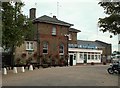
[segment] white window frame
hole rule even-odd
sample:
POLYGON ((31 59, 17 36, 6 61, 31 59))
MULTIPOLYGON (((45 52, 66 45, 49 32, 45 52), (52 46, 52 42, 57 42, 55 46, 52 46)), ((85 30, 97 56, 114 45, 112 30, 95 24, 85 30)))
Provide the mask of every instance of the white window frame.
POLYGON ((72 35, 70 33, 68 36, 69 40, 72 40, 72 35))
POLYGON ((64 55, 64 44, 61 44, 60 45, 59 50, 59 54, 62 55, 64 55), (61 45, 62 45, 63 49, 61 50, 61 45), (60 52, 62 51, 62 53, 60 52))
POLYGON ((30 41, 27 41, 26 44, 26 50, 34 50, 34 42, 30 41))
POLYGON ((52 31, 52 35, 56 35, 56 26, 53 26, 52 31))
POLYGON ((46 42, 44 42, 43 45, 43 50, 42 52, 43 54, 48 54, 48 49, 48 43, 46 42), (47 44, 46 46, 47 46, 46 48, 45 46, 44 48, 44 44, 47 44), (47 52, 45 53, 43 52, 45 50, 47 50, 47 52))

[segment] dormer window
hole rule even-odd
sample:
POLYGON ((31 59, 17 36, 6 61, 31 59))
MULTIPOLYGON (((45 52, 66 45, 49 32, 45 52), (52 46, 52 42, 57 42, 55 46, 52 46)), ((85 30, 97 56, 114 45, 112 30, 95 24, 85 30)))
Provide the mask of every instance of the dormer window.
POLYGON ((52 34, 53 36, 56 35, 56 26, 53 26, 52 30, 52 34))

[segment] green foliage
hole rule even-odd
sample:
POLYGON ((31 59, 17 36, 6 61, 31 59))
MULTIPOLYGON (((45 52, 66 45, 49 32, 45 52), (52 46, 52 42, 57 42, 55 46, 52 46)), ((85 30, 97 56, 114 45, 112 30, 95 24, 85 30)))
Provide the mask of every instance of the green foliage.
POLYGON ((109 31, 109 32, 114 34, 115 35, 120 34, 120 2, 99 2, 100 6, 102 6, 104 8, 105 12, 108 16, 104 18, 99 18, 99 22, 97 23, 99 23, 99 27, 102 28, 99 30, 104 32, 102 33, 109 31))
POLYGON ((2 47, 3 45, 5 49, 8 49, 14 46, 14 47, 19 46, 23 43, 27 35, 29 35, 28 37, 33 35, 34 33, 33 34, 34 29, 33 28, 32 21, 31 21, 24 15, 22 13, 21 8, 25 5, 21 2, 16 2, 13 4, 12 4, 8 2, 3 2, 2 5, 2 26, 3 24, 2 29, 2 47))

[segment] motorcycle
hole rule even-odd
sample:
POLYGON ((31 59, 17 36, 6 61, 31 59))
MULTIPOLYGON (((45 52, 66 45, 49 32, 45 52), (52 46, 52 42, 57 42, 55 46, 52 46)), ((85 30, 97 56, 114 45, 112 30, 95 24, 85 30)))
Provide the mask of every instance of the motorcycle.
POLYGON ((113 73, 120 74, 120 62, 118 62, 116 63, 110 64, 110 66, 107 70, 109 74, 115 74, 113 73))

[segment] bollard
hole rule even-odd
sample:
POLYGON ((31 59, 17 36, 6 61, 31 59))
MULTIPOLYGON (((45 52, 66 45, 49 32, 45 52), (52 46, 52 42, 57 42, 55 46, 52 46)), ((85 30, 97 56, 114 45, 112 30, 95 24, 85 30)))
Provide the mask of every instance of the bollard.
POLYGON ((21 69, 22 72, 25 72, 24 66, 22 66, 21 69))
POLYGON ((3 70, 4 73, 2 74, 6 75, 7 73, 7 69, 5 67, 3 70))
POLYGON ((17 71, 17 67, 14 67, 13 69, 13 73, 19 73, 17 71))
POLYGON ((33 66, 31 65, 30 64, 29 70, 33 71, 31 70, 33 70, 33 66))

